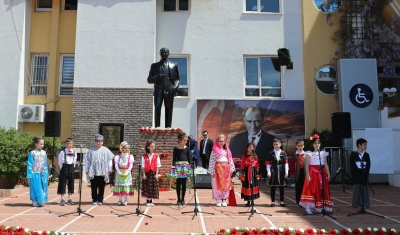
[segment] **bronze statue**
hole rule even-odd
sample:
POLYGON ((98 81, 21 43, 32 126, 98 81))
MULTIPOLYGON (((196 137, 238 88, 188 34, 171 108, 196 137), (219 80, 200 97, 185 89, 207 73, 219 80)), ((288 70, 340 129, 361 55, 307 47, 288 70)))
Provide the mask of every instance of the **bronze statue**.
POLYGON ((153 90, 155 114, 154 118, 155 122, 155 127, 160 127, 160 123, 161 109, 163 101, 165 106, 165 127, 167 128, 171 127, 173 110, 173 106, 174 96, 176 96, 179 88, 180 80, 178 68, 177 64, 168 60, 169 54, 169 48, 161 48, 160 51, 161 61, 152 64, 150 69, 148 78, 147 79, 148 83, 154 83, 154 92, 153 90))

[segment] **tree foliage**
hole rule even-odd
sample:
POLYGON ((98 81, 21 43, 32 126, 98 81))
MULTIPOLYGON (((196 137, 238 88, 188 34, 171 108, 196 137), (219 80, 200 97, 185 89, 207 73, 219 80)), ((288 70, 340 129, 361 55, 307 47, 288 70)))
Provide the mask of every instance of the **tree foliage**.
MULTIPOLYGON (((6 130, 4 127, 0 127, 0 178, 5 178, 9 181, 14 183, 18 180, 26 176, 27 157, 30 151, 34 149, 35 146, 32 140, 35 134, 28 132, 19 132, 21 131, 13 128, 6 130)), ((47 153, 50 160, 52 156, 53 148, 55 153, 61 149, 61 142, 57 140, 54 141, 54 149, 53 146, 53 138, 49 137, 44 137, 45 145, 44 149, 47 153)))

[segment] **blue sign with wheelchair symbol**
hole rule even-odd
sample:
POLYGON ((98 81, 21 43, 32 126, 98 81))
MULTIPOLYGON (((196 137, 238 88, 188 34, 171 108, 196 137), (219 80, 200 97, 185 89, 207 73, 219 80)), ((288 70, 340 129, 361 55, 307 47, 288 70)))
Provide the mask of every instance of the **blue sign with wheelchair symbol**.
POLYGON ((373 93, 370 87, 364 84, 355 84, 351 89, 349 95, 350 100, 354 106, 358 107, 359 108, 363 108, 367 107, 372 103, 373 99, 373 93))

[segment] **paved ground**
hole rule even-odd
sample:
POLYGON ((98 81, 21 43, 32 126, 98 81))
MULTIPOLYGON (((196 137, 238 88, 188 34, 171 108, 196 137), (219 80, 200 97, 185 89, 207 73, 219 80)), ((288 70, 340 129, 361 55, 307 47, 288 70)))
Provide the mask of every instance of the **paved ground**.
MULTIPOLYGON (((88 235, 101 234, 188 234, 192 232, 207 232, 211 233, 222 228, 245 227, 251 228, 272 227, 315 228, 334 229, 351 228, 382 227, 400 229, 400 188, 383 185, 372 185, 376 195, 371 195, 371 206, 366 212, 382 215, 386 218, 380 218, 372 215, 362 214, 348 217, 348 214, 357 212, 357 209, 351 207, 352 190, 348 185, 344 193, 341 185, 331 185, 331 189, 334 203, 333 215, 337 220, 322 215, 303 216, 304 210, 296 206, 294 200, 294 188, 285 187, 285 194, 287 207, 267 207, 270 203, 269 187, 261 186, 262 195, 260 199, 256 200, 256 208, 259 212, 271 214, 271 216, 256 214, 248 220, 248 214, 238 214, 249 210, 240 199, 240 185, 235 181, 236 200, 239 206, 233 207, 216 207, 214 202, 211 198, 211 189, 197 189, 197 199, 199 203, 199 210, 215 214, 213 215, 199 213, 192 221, 193 213, 184 215, 180 212, 194 212, 193 190, 187 193, 187 207, 176 207, 175 191, 160 192, 160 200, 155 202, 155 206, 149 208, 144 205, 145 200, 141 198, 141 210, 152 218, 143 217, 135 214, 121 217, 117 216, 127 213, 134 213, 137 206, 137 193, 130 201, 128 206, 117 206, 117 198, 112 196, 111 188, 106 185, 106 204, 99 206, 91 206, 90 187, 84 182, 81 208, 94 217, 74 214, 62 217, 57 216, 64 213, 77 211, 77 204, 72 206, 67 205, 63 207, 58 205, 60 199, 56 192, 56 183, 50 185, 49 203, 41 208, 33 208, 29 199, 29 188, 14 189, 10 198, 0 198, 0 225, 13 226, 20 226, 34 230, 49 230, 88 235)), ((75 194, 73 200, 78 203, 78 195, 75 194)), ((77 182, 74 188, 78 188, 77 182)))

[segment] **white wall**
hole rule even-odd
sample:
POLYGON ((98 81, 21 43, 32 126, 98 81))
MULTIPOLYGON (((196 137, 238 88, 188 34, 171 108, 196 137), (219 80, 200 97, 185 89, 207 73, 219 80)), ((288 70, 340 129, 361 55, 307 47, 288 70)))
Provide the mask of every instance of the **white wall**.
POLYGON ((156 11, 156 4, 154 0, 79 0, 78 7, 77 22, 74 87, 152 87, 146 80, 150 68, 150 64, 154 62, 155 49, 156 11))
POLYGON ((28 51, 29 39, 30 5, 30 1, 25 2, 25 0, 5 0, 0 2, 0 76, 0 126, 8 129, 11 127, 18 128, 18 122, 17 118, 18 110, 18 104, 22 104, 24 100, 24 86, 26 67, 25 63, 27 60, 26 52, 28 51))
POLYGON ((255 14, 243 13, 243 1, 222 0, 214 1, 203 1, 191 0, 190 12, 162 12, 162 1, 157 1, 157 29, 156 50, 165 47, 169 48, 171 54, 190 54, 190 69, 189 88, 190 98, 177 98, 174 107, 173 126, 179 127, 194 135, 196 130, 196 99, 244 99, 244 55, 270 55, 277 56, 277 48, 289 47, 294 66, 294 70, 284 70, 283 85, 284 100, 304 99, 303 57, 302 32, 301 1, 283 1, 283 14, 255 14))

